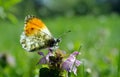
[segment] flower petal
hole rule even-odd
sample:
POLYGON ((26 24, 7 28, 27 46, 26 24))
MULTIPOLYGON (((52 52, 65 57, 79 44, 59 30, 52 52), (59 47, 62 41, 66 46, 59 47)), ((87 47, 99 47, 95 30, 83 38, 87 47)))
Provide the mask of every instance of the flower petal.
POLYGON ((46 59, 49 63, 49 58, 50 56, 54 56, 55 55, 51 52, 47 52, 49 53, 46 55, 46 59))
POLYGON ((44 53, 43 52, 39 52, 37 53, 41 56, 44 56, 44 53))
POLYGON ((75 75, 77 75, 77 69, 74 65, 72 70, 75 75))
POLYGON ((47 62, 46 57, 42 57, 39 62, 38 64, 47 64, 47 62))
POLYGON ((78 67, 82 62, 78 60, 75 61, 75 66, 77 66, 78 67))
POLYGON ((71 54, 71 55, 76 56, 80 53, 76 51, 71 54))
POLYGON ((68 60, 67 60, 62 64, 62 68, 69 72, 71 72, 71 67, 72 65, 70 61, 68 60))

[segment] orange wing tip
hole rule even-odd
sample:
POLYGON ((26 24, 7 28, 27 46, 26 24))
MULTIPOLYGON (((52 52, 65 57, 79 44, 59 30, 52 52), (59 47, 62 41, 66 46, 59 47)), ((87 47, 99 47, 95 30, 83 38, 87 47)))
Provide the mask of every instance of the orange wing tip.
POLYGON ((51 34, 50 33, 44 23, 38 18, 32 15, 29 15, 25 17, 25 25, 24 30, 26 35, 29 36, 39 33, 40 31, 44 31, 44 28, 46 30, 45 34, 47 31, 47 34, 51 34))

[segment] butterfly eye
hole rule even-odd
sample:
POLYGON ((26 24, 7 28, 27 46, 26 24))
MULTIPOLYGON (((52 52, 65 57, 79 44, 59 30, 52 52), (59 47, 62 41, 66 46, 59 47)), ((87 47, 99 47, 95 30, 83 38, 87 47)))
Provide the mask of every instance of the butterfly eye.
POLYGON ((60 39, 56 39, 56 42, 60 42, 62 40, 60 39))

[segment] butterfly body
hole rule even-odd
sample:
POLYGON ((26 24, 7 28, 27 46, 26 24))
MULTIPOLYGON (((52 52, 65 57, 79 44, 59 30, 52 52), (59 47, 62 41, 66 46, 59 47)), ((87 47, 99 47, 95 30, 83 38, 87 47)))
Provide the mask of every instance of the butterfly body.
POLYGON ((53 37, 46 26, 45 25, 42 21, 34 16, 32 16, 28 15, 25 19, 25 25, 23 33, 21 34, 20 43, 21 43, 23 48, 28 51, 34 51, 46 48, 55 47, 58 45, 59 40, 53 37))

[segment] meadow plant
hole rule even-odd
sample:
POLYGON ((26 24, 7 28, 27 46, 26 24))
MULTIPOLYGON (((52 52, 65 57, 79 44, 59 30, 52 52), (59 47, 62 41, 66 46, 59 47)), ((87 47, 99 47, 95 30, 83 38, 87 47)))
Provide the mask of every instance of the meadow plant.
POLYGON ((45 54, 42 52, 38 52, 39 55, 43 57, 39 60, 38 64, 44 65, 42 66, 44 67, 40 68, 39 73, 39 77, 66 77, 70 76, 67 74, 70 74, 72 71, 77 77, 77 68, 82 62, 78 60, 77 59, 76 57, 81 53, 77 51, 76 51, 71 54, 67 57, 66 56, 65 51, 63 51, 59 49, 58 49, 54 51, 49 50, 47 55, 43 55, 45 54))

